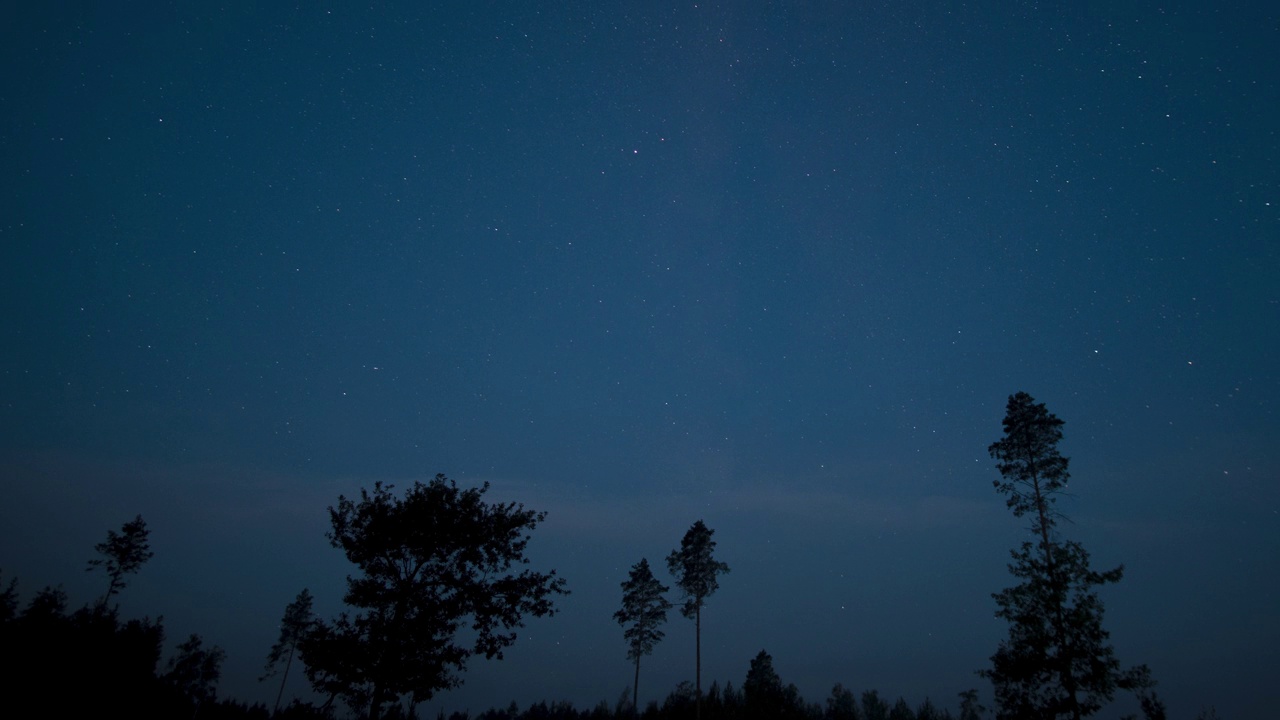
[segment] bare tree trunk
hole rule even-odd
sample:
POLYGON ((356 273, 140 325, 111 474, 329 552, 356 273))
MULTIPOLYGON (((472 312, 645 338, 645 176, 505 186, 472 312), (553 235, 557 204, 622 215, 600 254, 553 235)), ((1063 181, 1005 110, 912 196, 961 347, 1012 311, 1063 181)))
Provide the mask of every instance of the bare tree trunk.
POLYGON ((106 611, 110 598, 116 591, 117 582, 119 578, 119 574, 112 573, 110 576, 110 582, 106 593, 103 597, 99 604, 99 609, 102 611, 106 611))
POLYGON ((701 601, 697 605, 695 617, 695 643, 696 671, 695 675, 696 687, 695 720, 700 720, 700 716, 702 697, 700 679, 700 621, 701 601))
POLYGON ((636 658, 635 677, 633 687, 633 713, 638 716, 639 715, 638 704, 638 686, 640 671, 640 657, 638 654, 636 658))
MULTIPOLYGON (((1073 665, 1073 657, 1066 647, 1065 628, 1066 622, 1061 604, 1055 600, 1053 609, 1054 615, 1054 629, 1058 647, 1060 665, 1059 672, 1064 688, 1068 693, 1073 720, 1081 720, 1081 716, 1073 665)), ((1047 502, 1041 491, 1039 475, 1033 459, 1029 461, 1042 541, 1042 551, 1047 571, 1052 583, 1056 584, 1059 580, 1058 574, 1052 553, 1048 525, 1047 502)), ((1049 591, 1053 592, 1057 589, 1051 586, 1049 591)))
POLYGON ((296 647, 296 642, 290 646, 289 656, 287 657, 286 667, 284 671, 280 688, 275 702, 275 706, 273 710, 273 715, 278 712, 279 706, 285 686, 291 665, 292 658, 296 647))

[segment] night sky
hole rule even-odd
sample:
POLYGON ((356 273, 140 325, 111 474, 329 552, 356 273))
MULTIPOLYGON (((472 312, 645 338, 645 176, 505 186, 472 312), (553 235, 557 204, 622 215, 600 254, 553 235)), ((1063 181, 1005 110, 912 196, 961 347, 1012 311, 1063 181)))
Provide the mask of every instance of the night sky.
MULTIPOLYGON (((999 477, 989 456, 1009 394, 1024 389, 1066 422, 1061 451, 1073 461, 1065 534, 1088 548, 1098 569, 1125 564, 1125 579, 1101 594, 1119 660, 1150 665, 1175 718, 1209 706, 1234 719, 1274 714, 1280 639, 1280 13, 1273 3, 795 2, 20 3, 0 29, 0 564, 24 596, 61 582, 76 608, 102 594, 106 578, 82 572, 96 542, 141 512, 156 554, 119 597, 125 616, 164 615, 170 648, 193 631, 228 650, 221 695, 270 703, 276 688, 256 682, 286 604, 308 586, 324 616, 337 614, 348 563, 326 540, 327 506, 378 481, 408 484, 440 474, 549 514, 529 545, 535 569, 557 569, 572 589, 555 618, 531 621, 503 662, 474 661, 461 689, 442 694, 423 714, 537 701, 614 702, 633 679, 615 612, 629 567, 645 556, 669 585, 664 559, 697 518, 716 531, 718 557, 732 567, 704 611, 703 677, 739 685, 760 648, 809 701, 824 701, 835 683, 950 707, 971 686, 1006 632, 990 594, 1010 584, 1007 553, 1028 535, 991 485, 999 477)), ((666 639, 642 665, 641 700, 659 699, 693 673, 693 623, 671 612, 666 639)))

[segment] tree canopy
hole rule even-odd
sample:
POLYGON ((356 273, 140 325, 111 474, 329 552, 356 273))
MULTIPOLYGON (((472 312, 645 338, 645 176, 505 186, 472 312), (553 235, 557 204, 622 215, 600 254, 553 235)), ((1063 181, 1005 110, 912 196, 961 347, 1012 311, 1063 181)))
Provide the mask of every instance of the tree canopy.
POLYGON ((708 597, 718 589, 718 576, 729 572, 729 565, 715 560, 713 556, 716 543, 712 538, 714 531, 708 528, 702 520, 697 520, 683 536, 680 548, 671 552, 667 558, 668 569, 676 579, 676 584, 684 594, 680 612, 687 618, 695 618, 708 597))
POLYGON ((86 571, 91 571, 97 567, 104 566, 109 578, 108 587, 101 600, 99 606, 105 609, 111 597, 125 587, 126 583, 124 576, 135 572, 154 555, 149 546, 149 531, 141 515, 137 515, 134 520, 124 523, 120 533, 109 529, 107 540, 95 546, 95 551, 102 556, 89 560, 86 571))
POLYGON ((742 687, 745 715, 748 719, 771 720, 786 720, 790 718, 802 718, 805 714, 805 708, 795 684, 784 685, 781 678, 774 668, 771 655, 763 649, 752 660, 742 687))
POLYGON ((177 647, 177 652, 170 660, 165 678, 185 696, 197 705, 212 702, 216 697, 216 686, 221 676, 221 666, 225 658, 225 652, 216 645, 206 650, 200 635, 193 633, 177 647))
POLYGON ((483 499, 489 485, 463 490, 442 474, 427 483, 417 482, 398 498, 391 485, 375 484, 372 490, 362 490, 358 501, 343 497, 329 510, 332 530, 327 534, 333 546, 343 551, 360 572, 348 578, 344 602, 354 610, 330 622, 317 621, 300 646, 308 675, 317 692, 340 697, 355 708, 366 708, 371 717, 378 717, 382 705, 404 697, 411 708, 439 691, 461 684, 460 673, 472 655, 501 659, 503 649, 512 644, 525 616, 542 617, 556 613, 552 596, 567 593, 564 580, 554 574, 514 569, 528 563, 525 552, 532 531, 546 516, 515 503, 488 503, 483 499))

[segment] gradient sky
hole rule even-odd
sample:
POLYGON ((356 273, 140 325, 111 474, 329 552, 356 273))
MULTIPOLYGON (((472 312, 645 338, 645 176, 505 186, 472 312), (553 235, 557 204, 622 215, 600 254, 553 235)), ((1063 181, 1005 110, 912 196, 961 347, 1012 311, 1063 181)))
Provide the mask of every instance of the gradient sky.
MULTIPOLYGON (((739 684, 760 648, 809 700, 823 701, 834 683, 954 708, 959 690, 990 687, 976 675, 1005 633, 990 594, 1012 583, 1004 565, 1026 532, 991 486, 1006 397, 1024 389, 1063 419, 1073 478, 1066 530, 1103 567, 1125 564, 1125 580, 1102 594, 1120 662, 1149 664, 1176 718, 1213 704, 1225 718, 1274 713, 1280 642, 1280 19, 1274 3, 788 2, 22 3, 0 32, 0 568, 24 593, 62 582, 77 606, 101 593, 104 578, 82 572, 94 544, 139 512, 148 520, 155 556, 119 598, 125 615, 164 614, 170 647, 193 631, 228 650, 221 694, 270 702, 274 688, 256 683, 285 605, 308 586, 325 616, 337 613, 348 564, 326 541, 327 505, 379 480, 404 484, 440 473, 550 514, 529 547, 536 568, 556 568, 572 589, 557 617, 531 622, 503 662, 479 662, 426 712, 559 700, 613 703, 632 680, 621 629, 612 619, 629 566, 646 556, 667 583, 664 559, 695 519, 707 521, 731 570, 705 611, 703 677, 739 684)), ((642 667, 641 700, 660 698, 693 673, 693 624, 673 612, 664 641, 642 667)))

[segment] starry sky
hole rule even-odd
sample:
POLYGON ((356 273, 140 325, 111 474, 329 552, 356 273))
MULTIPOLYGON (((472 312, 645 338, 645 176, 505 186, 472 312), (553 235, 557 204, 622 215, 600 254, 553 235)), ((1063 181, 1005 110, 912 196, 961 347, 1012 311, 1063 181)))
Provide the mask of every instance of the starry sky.
MULTIPOLYGON (((739 684, 760 648, 809 700, 822 701, 835 683, 954 708, 959 690, 990 687, 976 675, 1005 633, 990 594, 1012 583, 1004 566, 1027 527, 1007 512, 986 447, 999 438, 1007 395, 1024 389, 1062 418, 1073 481, 1060 507, 1099 568, 1125 564, 1125 581, 1102 592, 1119 660, 1149 664, 1175 717, 1212 705, 1225 717, 1259 717, 1274 708, 1280 636, 1280 16, 1273 3, 797 2, 232 2, 22 3, 0 33, 0 568, 24 593, 62 583, 76 606, 101 594, 104 578, 82 572, 94 544, 141 512, 156 554, 119 598, 125 615, 164 615, 171 646, 193 631, 228 650, 221 694, 270 702, 275 687, 256 683, 285 605, 308 586, 324 616, 338 613, 347 562, 326 542, 327 506, 378 481, 405 485, 440 473, 549 514, 528 548, 536 568, 556 568, 572 589, 555 618, 531 621, 503 662, 474 661, 463 688, 440 695, 425 712, 558 700, 613 703, 632 680, 616 611, 627 568, 645 556, 668 584, 663 560, 697 518, 716 531, 718 557, 732 567, 704 614, 703 677, 739 684)), ((660 698, 693 673, 693 624, 672 612, 666 639, 642 665, 641 700, 660 698)))

